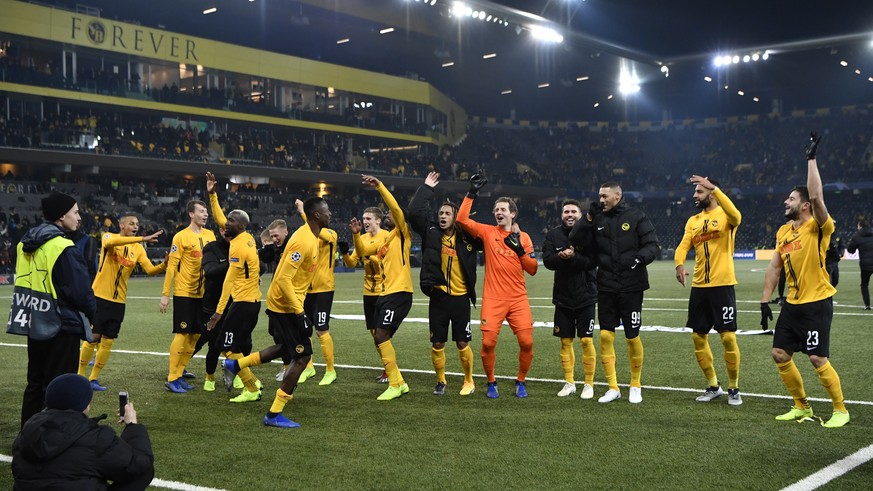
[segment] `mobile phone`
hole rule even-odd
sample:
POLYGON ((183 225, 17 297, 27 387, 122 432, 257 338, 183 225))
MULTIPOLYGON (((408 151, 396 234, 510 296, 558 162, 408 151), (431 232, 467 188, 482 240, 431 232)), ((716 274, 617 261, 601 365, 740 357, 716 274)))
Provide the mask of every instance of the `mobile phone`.
POLYGON ((119 391, 119 416, 123 418, 125 414, 125 407, 128 403, 128 392, 124 391, 119 391))

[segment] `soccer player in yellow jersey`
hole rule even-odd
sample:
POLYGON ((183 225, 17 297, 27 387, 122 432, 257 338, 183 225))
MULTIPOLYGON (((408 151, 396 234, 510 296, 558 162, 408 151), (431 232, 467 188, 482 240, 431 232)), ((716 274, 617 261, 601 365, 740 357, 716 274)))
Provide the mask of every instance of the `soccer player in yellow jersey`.
POLYGON ((389 224, 393 223, 394 227, 383 244, 365 244, 359 233, 353 233, 355 244, 355 251, 362 256, 371 256, 375 254, 381 257, 384 268, 384 288, 375 303, 372 318, 374 322, 374 341, 389 379, 389 387, 376 400, 393 400, 410 391, 398 367, 394 348, 391 339, 411 308, 413 295, 411 276, 410 255, 412 237, 404 212, 388 189, 377 178, 367 175, 362 175, 363 183, 377 189, 390 211, 384 220, 389 224))
POLYGON ((89 377, 92 389, 96 391, 103 391, 107 388, 99 384, 98 378, 109 358, 114 340, 118 336, 125 312, 126 296, 128 279, 138 263, 149 276, 153 276, 166 270, 167 258, 157 266, 151 263, 142 244, 156 241, 163 233, 162 229, 148 236, 137 236, 139 221, 135 212, 122 213, 119 219, 119 234, 107 233, 102 236, 101 254, 97 274, 92 285, 97 303, 97 311, 92 323, 93 335, 93 342, 83 341, 81 348, 78 373, 83 376, 96 349, 96 358, 89 377))
POLYGON ((703 211, 688 219, 682 240, 675 250, 674 259, 677 281, 685 288, 688 274, 684 265, 688 253, 693 246, 696 254, 686 326, 692 329, 692 337, 696 358, 708 382, 708 388, 695 399, 699 402, 708 402, 725 394, 718 381, 708 337, 711 328, 719 333, 724 349, 724 358, 728 374, 728 403, 735 406, 742 405, 738 384, 740 361, 740 352, 736 337, 736 297, 734 287, 736 280, 733 257, 736 232, 741 220, 740 212, 728 197, 720 189, 717 182, 694 174, 689 180, 695 187, 693 198, 695 207, 703 211))
MULTIPOLYGON (((364 271, 363 294, 363 307, 365 319, 365 325, 371 335, 375 336, 375 303, 384 290, 384 274, 381 257, 377 254, 365 256, 361 254, 356 250, 350 252, 349 244, 345 242, 337 242, 344 263, 348 267, 354 268, 359 262, 363 265, 364 271)), ((362 230, 366 232, 361 238, 365 245, 371 249, 384 243, 390 232, 380 227, 384 216, 382 210, 376 207, 369 207, 364 210, 360 223, 355 217, 350 220, 350 228, 353 233, 359 234, 362 230)), ((388 375, 383 371, 375 380, 380 383, 388 383, 388 375)))
MULTIPOLYGON (((334 363, 334 349, 333 340, 329 330, 329 322, 335 288, 335 281, 334 272, 337 243, 337 232, 326 227, 321 229, 319 237, 319 259, 317 268, 304 302, 304 312, 314 325, 326 366, 324 375, 319 385, 329 385, 336 380, 336 373, 334 363)), ((311 357, 310 361, 300 376, 299 383, 303 383, 309 378, 316 374, 311 357)), ((306 217, 303 207, 303 202, 299 199, 294 202, 302 218, 306 222, 306 217)))
POLYGON ((205 322, 202 306, 204 276, 201 265, 203 246, 215 240, 215 235, 211 230, 204 228, 209 215, 206 205, 203 201, 194 199, 188 202, 186 208, 190 221, 189 226, 175 234, 170 251, 160 304, 160 313, 168 311, 171 289, 173 294, 173 326, 174 338, 170 346, 169 370, 166 385, 171 392, 184 393, 194 388, 182 380, 182 375, 194 352, 197 341, 205 327, 205 322))
POLYGON ((293 360, 268 412, 263 419, 264 425, 286 428, 294 428, 300 425, 282 415, 285 406, 292 398, 300 375, 307 365, 312 354, 311 336, 312 326, 304 312, 304 301, 317 269, 319 247, 318 237, 322 229, 330 224, 331 213, 327 204, 322 198, 315 197, 307 199, 303 206, 308 221, 295 232, 288 241, 267 293, 267 313, 272 331, 281 338, 282 342, 237 360, 227 359, 224 366, 225 386, 230 386, 235 375, 245 368, 262 364, 287 355, 293 360))
MULTIPOLYGON (((227 359, 238 359, 243 357, 243 352, 247 346, 251 346, 251 335, 257 324, 260 310, 260 295, 259 261, 255 240, 246 230, 250 222, 248 214, 241 210, 232 210, 226 217, 221 209, 215 188, 215 176, 210 171, 207 175, 207 189, 214 218, 218 226, 224 230, 224 236, 229 242, 228 267, 215 313, 208 319, 207 328, 210 332, 224 315, 223 331, 219 334, 224 354, 227 359), (228 302, 230 298, 234 299, 228 308, 228 302)), ((231 398, 229 402, 242 403, 260 400, 261 394, 259 381, 249 369, 240 370, 239 375, 245 386, 243 390, 237 397, 231 398)))
POLYGON ((431 218, 431 203, 435 188, 439 183, 439 173, 430 172, 411 200, 409 208, 409 221, 412 229, 422 237, 422 263, 420 275, 420 285, 422 292, 429 297, 428 313, 432 360, 437 379, 433 395, 444 396, 447 383, 445 372, 446 359, 445 348, 451 323, 452 340, 456 343, 458 354, 464 374, 464 381, 459 395, 466 396, 474 393, 473 366, 474 356, 469 344, 472 338, 470 306, 476 304, 476 280, 477 252, 482 250, 482 243, 463 231, 456 221, 458 206, 449 202, 440 205, 436 223, 431 218))
POLYGON ((844 400, 839 376, 828 360, 830 331, 833 315, 833 296, 837 291, 830 283, 825 267, 825 254, 836 227, 824 203, 822 182, 817 166, 816 153, 821 137, 812 132, 806 152, 808 170, 806 186, 795 187, 785 201, 785 216, 789 221, 776 232, 776 250, 766 271, 761 303, 762 325, 764 329, 773 317, 768 303, 778 280, 780 270, 785 269, 788 289, 786 299, 775 326, 772 354, 782 380, 794 400, 792 410, 775 417, 780 421, 804 420, 813 416, 813 411, 808 401, 800 372, 793 362, 793 354, 798 351, 805 353, 814 367, 821 383, 833 402, 833 415, 823 426, 832 428, 845 426, 850 419, 844 400))

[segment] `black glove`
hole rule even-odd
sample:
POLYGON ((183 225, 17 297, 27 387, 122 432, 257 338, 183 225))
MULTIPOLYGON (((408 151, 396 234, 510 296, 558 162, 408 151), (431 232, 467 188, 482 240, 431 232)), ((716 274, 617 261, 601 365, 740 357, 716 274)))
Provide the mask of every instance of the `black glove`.
POLYGON ((761 318, 761 324, 762 330, 768 330, 769 328, 768 319, 773 321, 773 314, 771 308, 767 302, 760 302, 761 318))
POLYGON ((504 243, 519 256, 525 255, 525 251, 523 246, 520 240, 520 233, 515 232, 511 232, 508 236, 504 238, 504 243))
POLYGON ((596 200, 591 202, 588 210, 588 214, 593 220, 595 216, 599 214, 603 211, 604 205, 598 200, 596 200))
POLYGON ((337 246, 341 253, 342 254, 344 255, 349 253, 350 249, 349 243, 345 241, 337 241, 337 246))
POLYGON ((633 262, 630 267, 631 270, 634 270, 643 263, 642 259, 638 257, 635 257, 633 262))
POLYGON ((468 197, 476 197, 479 191, 487 182, 487 178, 483 175, 478 173, 473 175, 470 179, 470 186, 468 192, 468 197))
POLYGON ((306 337, 310 337, 312 333, 312 328, 307 317, 304 313, 294 315, 293 321, 294 327, 306 337))
POLYGON ((818 145, 821 140, 822 136, 817 134, 816 132, 810 132, 810 138, 809 143, 805 150, 807 160, 812 160, 816 158, 817 149, 818 145))

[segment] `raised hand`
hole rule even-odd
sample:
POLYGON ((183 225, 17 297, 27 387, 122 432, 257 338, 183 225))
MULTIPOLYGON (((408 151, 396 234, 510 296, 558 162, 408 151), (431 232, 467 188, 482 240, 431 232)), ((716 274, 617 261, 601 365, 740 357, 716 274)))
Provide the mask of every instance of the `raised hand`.
POLYGON ((215 192, 216 184, 216 178, 212 172, 207 172, 206 175, 207 180, 206 183, 206 188, 208 193, 211 194, 215 192))
POLYGON ((689 179, 692 184, 696 185, 700 185, 709 190, 713 190, 716 186, 709 181, 707 177, 703 177, 695 175, 692 175, 690 179, 689 179))
POLYGON ((349 227, 351 232, 354 234, 359 234, 361 231, 363 227, 362 223, 355 217, 352 217, 349 223, 349 227))
POLYGON ((426 178, 425 181, 425 185, 426 185, 432 188, 436 187, 439 183, 439 178, 440 174, 436 172, 430 172, 426 178))
POLYGON ((812 160, 816 159, 817 148, 822 136, 815 132, 811 132, 809 142, 805 150, 807 160, 812 160))
POLYGON ((473 175, 470 179, 470 186, 467 194, 473 197, 477 196, 480 189, 485 186, 487 182, 487 178, 482 174, 476 174, 473 175))
POLYGON ((372 187, 377 187, 380 183, 379 179, 375 178, 374 176, 366 175, 362 175, 362 183, 368 185, 372 187))
POLYGON ((153 243, 157 241, 158 237, 162 235, 165 232, 162 230, 158 230, 158 231, 152 234, 143 237, 143 242, 153 243))

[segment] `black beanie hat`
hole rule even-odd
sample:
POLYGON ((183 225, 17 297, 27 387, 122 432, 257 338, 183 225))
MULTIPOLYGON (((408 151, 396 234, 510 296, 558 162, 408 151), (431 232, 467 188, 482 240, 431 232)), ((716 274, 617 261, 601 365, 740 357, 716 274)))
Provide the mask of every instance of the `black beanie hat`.
POLYGON ((44 217, 48 222, 53 222, 59 219, 69 211, 71 210, 76 203, 75 198, 66 194, 54 190, 51 194, 42 199, 41 203, 44 217))
POLYGON ((91 402, 93 393, 89 380, 84 377, 74 373, 67 373, 59 376, 52 380, 46 389, 45 398, 46 407, 50 409, 83 411, 91 402))

